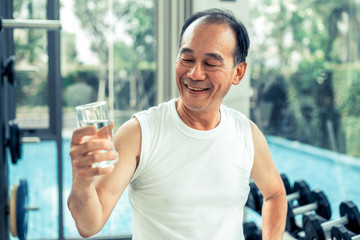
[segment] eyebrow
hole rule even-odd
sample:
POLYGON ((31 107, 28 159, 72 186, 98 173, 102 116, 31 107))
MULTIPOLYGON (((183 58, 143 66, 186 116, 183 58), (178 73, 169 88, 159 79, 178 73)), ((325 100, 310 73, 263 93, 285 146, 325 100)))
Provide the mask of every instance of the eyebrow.
MULTIPOLYGON (((220 61, 224 61, 224 59, 220 54, 214 53, 206 53, 205 55, 211 58, 213 58, 220 61)), ((194 53, 194 51, 192 49, 188 48, 183 48, 180 50, 180 54, 187 53, 194 53)))

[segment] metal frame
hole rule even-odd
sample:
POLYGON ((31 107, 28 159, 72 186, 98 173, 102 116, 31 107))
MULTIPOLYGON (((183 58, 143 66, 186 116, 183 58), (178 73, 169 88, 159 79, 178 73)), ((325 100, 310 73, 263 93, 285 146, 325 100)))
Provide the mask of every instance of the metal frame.
MULTIPOLYGON (((48 61, 48 91, 53 93, 48 95, 49 117, 49 128, 45 129, 22 129, 24 137, 38 137, 43 140, 52 140, 57 142, 57 168, 59 216, 58 221, 59 226, 58 239, 64 239, 63 226, 63 201, 62 146, 62 137, 61 133, 62 127, 62 84, 60 73, 60 33, 57 31, 47 31, 49 63, 48 61)), ((8 160, 6 154, 5 144, 8 137, 7 128, 8 121, 15 118, 16 107, 15 96, 15 91, 13 87, 8 87, 8 82, 1 79, 0 87, 1 97, 0 113, 1 111, 0 128, 1 140, 0 144, 1 156, 0 170, 2 170, 6 173, 0 175, 5 177, 1 182, 1 191, 5 195, 0 197, 0 209, 5 211, 0 214, 0 239, 9 239, 8 206, 8 191, 9 187, 8 174, 8 160)), ((0 33, 1 65, 8 56, 15 54, 12 28, 40 28, 50 30, 54 30, 59 29, 59 8, 60 10, 59 0, 47 0, 47 18, 52 21, 42 20, 16 20, 12 19, 13 7, 13 1, 0 0, 0 5, 5 6, 0 12, 0 16, 4 18, 1 22, 2 33, 0 33)))
MULTIPOLYGON (((8 82, 3 79, 1 71, 0 74, 0 138, 0 183, 0 239, 9 239, 9 233, 8 229, 10 228, 9 223, 8 217, 9 211, 9 198, 8 189, 9 185, 8 168, 8 164, 6 144, 8 137, 8 131, 7 124, 11 114, 9 110, 10 101, 9 96, 14 92, 9 85, 8 82)), ((2 30, 0 33, 0 62, 1 66, 3 65, 10 53, 14 46, 10 45, 7 49, 5 45, 12 37, 12 32, 8 30, 2 30)), ((5 0, 0 0, 0 16, 10 18, 12 12, 12 2, 5 0)))
MULTIPOLYGON (((62 150, 62 86, 60 66, 60 58, 61 54, 60 49, 60 31, 48 31, 48 55, 49 59, 48 80, 48 92, 53 92, 53 94, 48 94, 54 96, 48 98, 49 102, 50 120, 50 131, 52 131, 54 139, 57 143, 58 177, 58 190, 59 216, 58 220, 59 226, 59 239, 64 239, 63 224, 63 183, 62 150)), ((60 5, 59 0, 47 0, 47 18, 53 20, 60 20, 60 5)))
POLYGON ((61 28, 61 22, 57 20, 30 20, 32 19, 27 20, 13 19, 4 19, 0 21, 0 27, 7 28, 27 28, 25 29, 36 28, 43 29, 45 28, 49 30, 54 29, 52 30, 57 30, 61 28))

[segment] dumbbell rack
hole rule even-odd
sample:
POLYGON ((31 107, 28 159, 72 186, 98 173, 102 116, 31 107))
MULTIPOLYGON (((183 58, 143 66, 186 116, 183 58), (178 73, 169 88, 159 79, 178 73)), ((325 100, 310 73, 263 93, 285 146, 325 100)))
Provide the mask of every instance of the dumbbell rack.
MULTIPOLYGON (((287 194, 288 206, 288 210, 286 228, 283 239, 288 240, 294 240, 298 239, 303 240, 314 239, 325 240, 329 239, 340 240, 360 240, 360 213, 358 207, 351 201, 343 201, 340 205, 340 213, 341 217, 336 219, 331 220, 331 209, 330 204, 326 196, 322 191, 318 190, 311 191, 306 182, 302 180, 295 181, 294 187, 291 188, 288 179, 285 174, 281 174, 287 194), (295 216, 302 218, 302 222, 295 221, 295 216)), ((262 195, 253 182, 250 182, 250 193, 246 206, 260 215, 262 202, 262 195)), ((244 234, 246 240, 254 240, 261 239, 261 227, 255 226, 253 222, 244 222, 244 234)))
MULTIPOLYGON (((15 101, 15 72, 20 72, 14 68, 15 63, 15 59, 13 55, 15 51, 12 46, 12 29, 16 28, 53 30, 57 31, 61 29, 61 22, 58 20, 28 20, 10 19, 12 15, 12 8, 9 3, 13 1, 1 1, 0 14, 0 174, 1 178, 0 185, 0 191, 3 193, 0 198, 0 208, 3 209, 0 214, 0 239, 5 240, 10 238, 9 229, 13 236, 17 237, 21 240, 25 240, 27 231, 27 214, 28 210, 33 210, 38 208, 27 207, 28 189, 26 180, 21 180, 19 185, 14 184, 9 198, 9 175, 8 150, 9 150, 12 164, 16 164, 19 159, 21 159, 23 142, 39 142, 40 138, 28 133, 36 132, 28 128, 27 137, 23 137, 22 131, 18 126, 15 120, 15 110, 16 106, 15 101), (3 19, 2 16, 9 17, 9 19, 3 19)), ((51 130, 49 135, 46 131, 42 131, 42 135, 46 135, 50 139, 55 137, 61 141, 61 121, 59 116, 55 121, 51 121, 51 130)), ((61 63, 54 64, 52 58, 49 57, 49 71, 54 75, 60 76, 59 69, 55 69, 61 63)), ((55 94, 51 99, 51 104, 61 106, 61 92, 55 94)), ((55 18, 54 14, 51 10, 55 9, 53 6, 56 1, 49 1, 47 13, 47 18, 55 18)), ((51 52, 51 56, 60 55, 58 48, 49 48, 51 52)), ((51 43, 55 43, 55 39, 54 34, 48 34, 51 43)), ((61 159, 61 145, 58 143, 58 159, 61 159)), ((59 205, 62 204, 62 191, 59 191, 59 205)), ((61 229, 58 237, 63 240, 63 234, 61 229)), ((59 211, 60 222, 62 225, 62 212, 59 211)), ((51 118, 56 115, 52 110, 51 118)), ((53 81, 60 80, 57 76, 53 81)))

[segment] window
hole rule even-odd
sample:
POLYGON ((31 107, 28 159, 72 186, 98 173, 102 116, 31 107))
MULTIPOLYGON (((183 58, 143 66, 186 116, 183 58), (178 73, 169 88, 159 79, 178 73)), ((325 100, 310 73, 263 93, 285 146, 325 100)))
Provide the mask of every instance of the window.
POLYGON ((310 2, 292 1, 271 1, 253 0, 252 11, 252 25, 250 29, 252 37, 252 71, 251 80, 255 93, 252 99, 252 117, 267 134, 279 136, 347 154, 356 157, 360 158, 360 151, 358 146, 360 126, 359 121, 360 112, 359 103, 360 70, 359 65, 360 61, 359 4, 357 0, 343 1, 314 1, 310 2))
MULTIPOLYGON (((61 0, 61 17, 62 22, 61 41, 61 66, 63 82, 63 95, 64 99, 63 114, 64 160, 63 170, 64 174, 64 207, 71 190, 72 178, 71 163, 69 156, 69 150, 71 133, 77 125, 74 106, 100 100, 106 100, 110 106, 115 129, 130 118, 133 113, 154 106, 156 97, 155 78, 155 1, 151 0, 132 1, 134 0, 116 1, 104 0, 100 1, 90 0, 61 0)), ((132 233, 131 209, 125 192, 115 208, 108 221, 100 233, 95 236, 101 237, 114 236, 128 236, 132 233)), ((74 222, 68 209, 64 208, 64 237, 69 238, 79 237, 74 222)))
POLYGON ((114 114, 115 129, 130 117, 132 113, 149 107, 155 104, 155 84, 154 80, 155 72, 155 16, 153 0, 131 1, 115 1, 111 4, 108 4, 113 1, 78 1, 62 0, 61 17, 63 23, 62 34, 62 71, 64 95, 64 130, 72 130, 76 125, 75 116, 73 110, 74 106, 98 100, 107 100, 114 114))
MULTIPOLYGON (((20 128, 49 128, 48 90, 48 56, 47 31, 42 29, 14 29, 15 60, 16 78, 16 115, 20 128)), ((46 8, 46 0, 35 0, 33 1, 14 1, 14 12, 13 14, 15 19, 47 19, 46 8)))
POLYGON ((302 179, 307 181, 310 187, 322 189, 329 199, 334 219, 339 217, 339 206, 342 201, 350 200, 359 205, 358 196, 360 192, 355 186, 360 180, 360 147, 360 118, 359 98, 360 86, 360 18, 359 11, 360 5, 358 0, 338 1, 300 1, 296 0, 282 1, 252 0, 250 35, 252 41, 250 53, 251 82, 254 93, 251 100, 251 117, 266 134, 273 158, 280 172, 287 174, 291 181, 302 179))

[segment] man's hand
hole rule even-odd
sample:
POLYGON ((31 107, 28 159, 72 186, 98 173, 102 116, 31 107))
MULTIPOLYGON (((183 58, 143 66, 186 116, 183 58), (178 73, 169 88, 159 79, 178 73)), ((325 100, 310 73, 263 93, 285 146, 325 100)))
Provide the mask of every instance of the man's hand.
POLYGON ((89 126, 76 129, 73 133, 71 142, 70 155, 72 163, 73 179, 73 184, 78 184, 83 186, 92 184, 96 176, 100 175, 104 175, 109 173, 113 171, 114 167, 115 166, 111 166, 104 168, 97 167, 93 169, 92 164, 94 163, 103 161, 114 160, 118 158, 118 155, 116 151, 110 151, 114 149, 112 141, 108 139, 108 134, 113 129, 113 124, 111 124, 106 126, 99 130, 92 126, 89 126))

